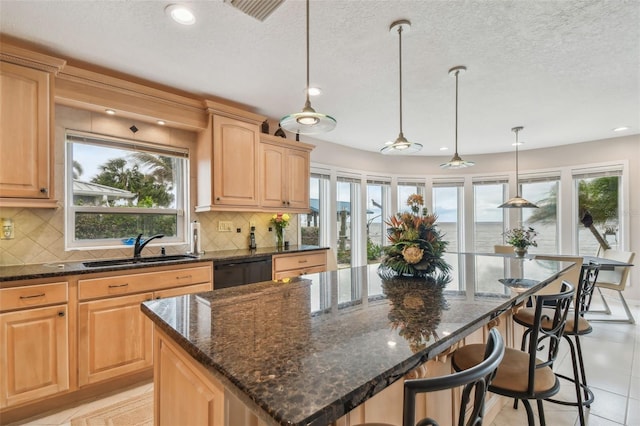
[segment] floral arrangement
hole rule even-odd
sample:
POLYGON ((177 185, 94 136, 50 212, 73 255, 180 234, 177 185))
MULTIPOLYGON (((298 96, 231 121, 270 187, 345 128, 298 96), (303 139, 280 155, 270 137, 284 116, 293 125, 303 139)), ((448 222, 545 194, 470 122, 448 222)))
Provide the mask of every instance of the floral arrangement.
POLYGON ((535 240, 538 234, 532 227, 524 228, 523 226, 518 228, 513 228, 506 231, 503 235, 505 236, 505 240, 508 244, 520 249, 525 249, 530 246, 537 247, 537 243, 535 240))
POLYGON ((283 246, 284 242, 284 230, 288 225, 290 220, 290 216, 286 213, 282 214, 283 213, 278 213, 273 215, 270 221, 275 227, 276 238, 277 242, 277 246, 283 246))
POLYGON ((384 254, 379 271, 380 275, 384 278, 396 275, 408 275, 416 277, 424 277, 432 274, 437 271, 447 273, 451 267, 442 258, 448 244, 438 230, 436 224, 437 216, 428 213, 422 206, 423 201, 421 196, 416 193, 408 197, 407 203, 413 212, 397 213, 386 221, 388 238, 390 245, 384 247, 384 254), (422 207, 422 215, 418 214, 422 207))

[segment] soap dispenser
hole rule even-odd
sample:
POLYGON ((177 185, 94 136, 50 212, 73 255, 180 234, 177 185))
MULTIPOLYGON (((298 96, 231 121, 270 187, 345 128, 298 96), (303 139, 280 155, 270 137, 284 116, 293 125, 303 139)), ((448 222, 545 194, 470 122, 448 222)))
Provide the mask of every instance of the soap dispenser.
POLYGON ((255 250, 257 248, 256 244, 255 235, 255 227, 253 226, 251 226, 250 230, 249 243, 249 247, 251 250, 255 250))

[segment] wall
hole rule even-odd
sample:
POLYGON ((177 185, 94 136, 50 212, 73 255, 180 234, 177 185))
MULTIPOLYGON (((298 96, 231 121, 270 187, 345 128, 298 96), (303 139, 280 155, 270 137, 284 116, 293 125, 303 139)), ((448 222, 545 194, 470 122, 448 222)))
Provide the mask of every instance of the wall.
MULTIPOLYGON (((56 105, 55 150, 55 191, 58 201, 58 209, 0 208, 0 217, 14 219, 14 240, 0 240, 0 265, 13 265, 85 260, 89 259, 126 257, 132 255, 132 247, 116 249, 64 251, 64 218, 65 129, 81 130, 118 137, 163 143, 169 145, 185 147, 195 154, 196 133, 118 117, 56 105), (128 129, 134 123, 140 130, 134 134, 128 129)), ((201 223, 202 237, 202 248, 206 251, 212 251, 248 248, 249 228, 250 221, 256 223, 256 242, 259 247, 275 246, 274 232, 267 231, 272 214, 262 213, 213 212, 193 214, 196 197, 196 162, 192 156, 191 162, 190 179, 191 221, 197 220, 201 223), (217 232, 218 221, 233 221, 234 228, 241 228, 242 233, 217 232)), ((285 233, 286 240, 296 245, 298 230, 296 215, 292 215, 292 219, 285 233)), ((168 254, 183 253, 190 248, 186 245, 166 246, 168 254)), ((145 254, 160 254, 161 239, 157 241, 159 245, 145 247, 145 254)))

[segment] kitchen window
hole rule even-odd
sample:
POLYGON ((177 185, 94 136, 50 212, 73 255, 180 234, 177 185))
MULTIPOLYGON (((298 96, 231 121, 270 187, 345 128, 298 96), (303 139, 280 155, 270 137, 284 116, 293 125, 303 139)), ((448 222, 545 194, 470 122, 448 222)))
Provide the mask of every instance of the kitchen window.
POLYGON ((77 131, 68 131, 66 135, 66 249, 77 249, 131 246, 136 236, 143 233, 145 237, 156 234, 164 234, 163 244, 186 244, 187 203, 188 149, 157 145, 152 143, 136 141, 77 131))

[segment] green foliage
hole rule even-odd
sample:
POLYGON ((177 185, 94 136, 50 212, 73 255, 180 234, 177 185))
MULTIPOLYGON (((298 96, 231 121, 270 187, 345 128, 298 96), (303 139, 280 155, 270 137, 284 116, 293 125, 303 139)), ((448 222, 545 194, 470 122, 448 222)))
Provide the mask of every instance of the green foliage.
MULTIPOLYGON (((590 213, 593 219, 596 224, 604 224, 609 220, 618 218, 618 186, 619 177, 612 176, 580 181, 578 186, 579 218, 583 216, 586 211, 590 213)), ((539 207, 529 218, 529 223, 548 223, 556 220, 558 190, 556 185, 550 192, 548 197, 542 200, 536 201, 536 203, 539 207)))
POLYGON ((504 234, 506 242, 511 245, 518 248, 525 249, 530 246, 537 247, 537 243, 534 238, 539 234, 532 227, 524 228, 524 227, 508 229, 504 234))
POLYGON ((372 242, 370 238, 367 238, 367 259, 370 260, 379 260, 379 259, 382 254, 382 248, 381 246, 374 243, 372 242))
POLYGON ((134 237, 139 234, 151 235, 161 233, 167 236, 172 236, 176 235, 177 229, 176 217, 173 215, 154 215, 120 214, 84 213, 76 213, 76 239, 81 240, 108 239, 121 239, 127 237, 134 237))

